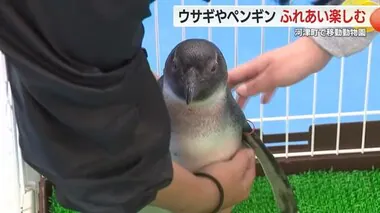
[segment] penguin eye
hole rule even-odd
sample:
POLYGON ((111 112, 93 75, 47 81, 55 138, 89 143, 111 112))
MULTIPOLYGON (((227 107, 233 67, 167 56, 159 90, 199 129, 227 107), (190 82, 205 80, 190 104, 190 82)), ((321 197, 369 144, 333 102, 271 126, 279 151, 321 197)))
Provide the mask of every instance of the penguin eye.
POLYGON ((174 72, 178 71, 178 65, 176 61, 173 61, 173 67, 172 67, 174 72))
POLYGON ((216 65, 213 65, 212 69, 211 67, 211 72, 215 72, 217 68, 216 65))

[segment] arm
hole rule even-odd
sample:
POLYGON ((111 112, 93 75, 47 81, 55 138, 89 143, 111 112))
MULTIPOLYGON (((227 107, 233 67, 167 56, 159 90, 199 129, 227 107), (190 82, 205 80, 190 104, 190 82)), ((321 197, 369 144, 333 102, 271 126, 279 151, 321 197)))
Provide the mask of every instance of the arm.
MULTIPOLYGON (((364 49, 368 47, 368 46, 372 41, 378 33, 378 32, 374 31, 374 32, 367 33, 367 37, 313 37, 312 39, 321 47, 329 53, 334 56, 339 57, 346 57, 361 51, 364 49)), ((380 4, 380 0, 371 0, 376 2, 380 4)), ((338 4, 344 3, 343 2, 343 1, 339 0, 338 4)))
POLYGON ((140 50, 143 31, 141 20, 149 15, 149 1, 118 1, 114 0, 102 1, 48 1, 38 0, 31 2, 15 0, 9 3, 0 2, 0 48, 7 57, 9 79, 11 86, 23 157, 26 162, 56 185, 58 199, 63 206, 84 212, 99 213, 117 213, 134 212, 152 202, 156 197, 157 191, 161 190, 155 204, 173 209, 186 208, 207 199, 213 205, 212 195, 207 193, 217 193, 210 182, 196 178, 178 166, 174 166, 174 175, 168 147, 170 134, 169 117, 157 84, 151 73, 144 53, 140 50), (204 197, 199 194, 200 190, 211 197, 204 197), (177 199, 183 201, 172 203, 167 201, 177 199), (198 194, 191 199, 187 198, 189 194, 198 194))

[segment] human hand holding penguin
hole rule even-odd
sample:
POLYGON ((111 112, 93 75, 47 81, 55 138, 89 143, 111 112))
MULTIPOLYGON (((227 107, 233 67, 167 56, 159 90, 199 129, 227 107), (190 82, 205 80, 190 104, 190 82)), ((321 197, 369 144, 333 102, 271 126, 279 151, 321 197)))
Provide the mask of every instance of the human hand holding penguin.
POLYGON ((221 207, 223 213, 227 213, 231 212, 233 206, 245 200, 249 197, 252 185, 254 181, 256 174, 256 168, 255 157, 254 153, 252 149, 240 149, 231 159, 213 163, 202 168, 196 171, 209 174, 216 178, 220 183, 223 188, 224 196, 223 202, 221 207))

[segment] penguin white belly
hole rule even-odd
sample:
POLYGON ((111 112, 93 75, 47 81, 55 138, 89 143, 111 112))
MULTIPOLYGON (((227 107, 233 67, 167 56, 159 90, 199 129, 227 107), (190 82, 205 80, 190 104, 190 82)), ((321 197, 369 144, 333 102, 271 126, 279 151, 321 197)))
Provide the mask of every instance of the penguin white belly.
POLYGON ((238 132, 236 128, 232 127, 228 127, 222 131, 194 135, 190 135, 191 131, 185 133, 183 132, 178 133, 174 132, 171 134, 170 150, 173 160, 181 165, 185 168, 192 172, 196 171, 205 166, 215 162, 220 161, 227 160, 231 158, 241 146, 242 142, 241 141, 241 132, 238 132))

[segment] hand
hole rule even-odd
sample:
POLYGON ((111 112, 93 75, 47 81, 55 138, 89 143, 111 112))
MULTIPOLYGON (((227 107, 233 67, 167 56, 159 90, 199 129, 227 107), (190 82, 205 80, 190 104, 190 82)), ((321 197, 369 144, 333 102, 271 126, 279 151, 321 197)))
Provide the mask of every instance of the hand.
MULTIPOLYGON (((236 155, 232 159, 228 161, 215 163, 205 167, 200 171, 206 173, 207 173, 213 176, 220 182, 223 187, 225 195, 224 201, 222 209, 225 209, 231 207, 236 204, 241 202, 249 197, 251 187, 253 183, 256 174, 255 169, 255 157, 254 153, 252 149, 242 149, 236 153, 236 155)), ((217 204, 218 200, 216 200, 214 209, 217 204)), ((214 191, 218 189, 214 186, 214 191)))
POLYGON ((332 56, 326 51, 317 45, 311 38, 303 37, 288 45, 266 53, 240 66, 229 72, 228 82, 231 89, 239 84, 240 84, 236 89, 238 96, 237 102, 242 108, 245 104, 248 97, 260 93, 264 93, 261 100, 264 104, 269 102, 276 88, 281 87, 289 86, 302 80, 311 74, 321 70, 328 63, 332 56))
MULTIPOLYGON (((214 182, 213 182, 207 178, 196 176, 178 164, 173 161, 173 179, 170 185, 160 190, 157 195, 155 201, 151 204, 168 210, 172 212, 189 213, 208 213, 215 209, 219 200, 219 192, 214 182)), ((234 205, 248 198, 251 186, 255 177, 255 159, 253 150, 249 149, 243 149, 245 150, 238 151, 232 160, 211 164, 201 169, 200 172, 208 173, 216 178, 222 185, 225 193, 225 197, 222 208, 225 209, 234 205)))

